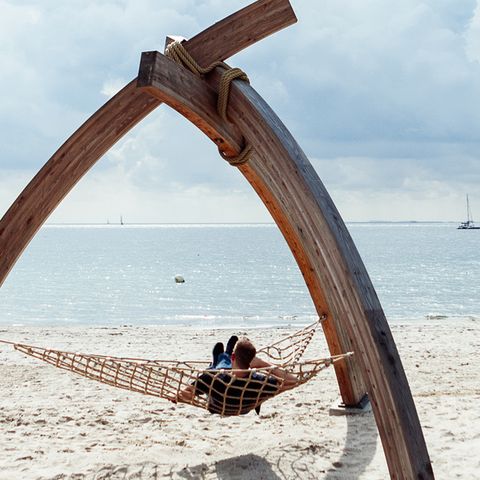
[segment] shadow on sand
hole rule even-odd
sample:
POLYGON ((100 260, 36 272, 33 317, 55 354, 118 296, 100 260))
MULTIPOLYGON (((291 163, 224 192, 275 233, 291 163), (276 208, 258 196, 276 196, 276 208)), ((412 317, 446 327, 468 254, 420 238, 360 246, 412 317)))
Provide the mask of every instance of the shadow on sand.
POLYGON ((356 479, 364 472, 374 457, 376 451, 378 432, 372 413, 362 415, 362 421, 356 416, 346 416, 347 430, 343 452, 338 459, 326 465, 325 460, 320 468, 317 461, 328 452, 323 444, 306 443, 289 445, 267 452, 265 457, 254 454, 241 455, 210 463, 203 463, 179 469, 170 465, 147 462, 139 464, 106 465, 98 470, 84 474, 80 473, 72 475, 57 475, 52 480, 121 480, 133 478, 137 480, 180 479, 191 480, 240 480, 244 479, 267 480, 305 480, 321 478, 325 480, 356 479))
POLYGON ((366 469, 371 462, 376 452, 378 433, 377 427, 372 412, 360 414, 369 421, 359 422, 356 421, 357 416, 347 415, 347 430, 344 448, 342 453, 338 460, 332 462, 332 466, 327 472, 324 480, 337 480, 347 478, 353 480, 358 478, 366 469))
POLYGON ((279 480, 284 478, 276 474, 272 469, 272 465, 263 457, 253 454, 247 454, 219 461, 211 465, 202 464, 194 467, 184 469, 173 474, 171 478, 184 478, 189 480, 209 478, 216 478, 220 480, 240 480, 246 478, 252 478, 266 480, 279 480))
POLYGON ((358 421, 359 417, 350 415, 346 416, 347 430, 343 452, 338 459, 334 461, 322 473, 316 465, 316 458, 323 455, 323 446, 314 444, 298 446, 286 446, 268 455, 272 462, 261 456, 250 454, 233 457, 210 464, 202 464, 191 467, 187 467, 179 471, 172 471, 170 478, 181 478, 189 480, 201 479, 238 480, 244 479, 267 480, 300 480, 322 478, 326 480, 357 479, 365 471, 372 460, 376 452, 378 433, 372 412, 362 414, 362 421, 358 421))

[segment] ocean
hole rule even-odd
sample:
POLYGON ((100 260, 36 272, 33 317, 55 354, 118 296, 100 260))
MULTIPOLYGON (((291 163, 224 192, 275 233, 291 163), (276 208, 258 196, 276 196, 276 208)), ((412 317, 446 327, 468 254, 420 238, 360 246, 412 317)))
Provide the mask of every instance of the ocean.
MULTIPOLYGON (((202 328, 234 326, 248 328, 276 325, 303 325, 314 321, 316 313, 300 272, 282 236, 275 225, 265 224, 226 225, 46 225, 37 234, 15 266, 0 291, 0 325, 178 325, 202 328), (186 283, 175 283, 176 274, 184 277, 186 283)), ((374 284, 389 322, 444 321, 480 317, 480 231, 459 231, 453 223, 353 223, 347 224, 374 284)))

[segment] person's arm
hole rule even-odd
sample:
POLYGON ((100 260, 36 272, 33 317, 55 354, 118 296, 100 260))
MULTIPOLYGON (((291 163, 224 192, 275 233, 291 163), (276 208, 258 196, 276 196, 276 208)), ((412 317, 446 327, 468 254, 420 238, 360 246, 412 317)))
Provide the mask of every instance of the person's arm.
MULTIPOLYGON (((284 391, 292 388, 296 386, 298 382, 297 376, 287 372, 279 367, 276 367, 270 370, 270 372, 273 376, 283 379, 283 381, 279 391, 284 391)), ((254 357, 250 365, 250 368, 263 368, 272 367, 273 365, 260 358, 254 357)))
POLYGON ((176 398, 177 402, 191 403, 195 395, 205 394, 209 394, 210 389, 209 387, 213 380, 213 373, 206 372, 202 374, 189 385, 184 388, 177 394, 176 398))
POLYGON ((195 394, 195 388, 194 384, 190 385, 189 385, 182 390, 177 394, 176 400, 177 402, 190 403, 192 400, 195 394))

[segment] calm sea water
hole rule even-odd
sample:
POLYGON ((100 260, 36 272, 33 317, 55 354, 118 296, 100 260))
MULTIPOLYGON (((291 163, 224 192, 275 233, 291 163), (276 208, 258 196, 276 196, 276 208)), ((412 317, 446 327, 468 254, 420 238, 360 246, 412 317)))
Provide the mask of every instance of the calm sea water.
MULTIPOLYGON (((285 324, 305 324, 315 319, 315 311, 302 277, 277 227, 273 225, 235 225, 55 226, 44 226, 17 263, 0 291, 0 323, 13 325, 44 324, 134 325, 143 324, 191 325, 202 327, 235 326, 250 327, 285 324), (175 284, 174 276, 180 273, 187 281, 183 284, 175 284)), ((480 231, 458 231, 453 224, 365 224, 348 225, 369 272, 389 321, 440 319, 448 321, 461 317, 480 317, 480 231)))

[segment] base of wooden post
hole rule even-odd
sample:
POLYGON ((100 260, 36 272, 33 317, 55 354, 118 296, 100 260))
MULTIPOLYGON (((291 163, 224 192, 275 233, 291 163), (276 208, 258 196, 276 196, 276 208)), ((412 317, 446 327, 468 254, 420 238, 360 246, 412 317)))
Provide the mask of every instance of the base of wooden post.
POLYGON ((357 405, 346 405, 342 403, 336 404, 329 409, 329 415, 334 416, 353 415, 366 413, 372 411, 370 400, 369 402, 368 394, 365 394, 357 405))

